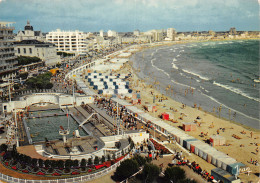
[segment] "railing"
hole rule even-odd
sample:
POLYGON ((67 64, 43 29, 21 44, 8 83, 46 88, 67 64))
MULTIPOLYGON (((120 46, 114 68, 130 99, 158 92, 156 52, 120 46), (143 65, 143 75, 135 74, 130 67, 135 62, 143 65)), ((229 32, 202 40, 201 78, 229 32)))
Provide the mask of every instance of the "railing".
POLYGON ((31 180, 16 178, 0 173, 0 179, 9 183, 17 183, 15 182, 24 183, 74 183, 79 182, 88 181, 99 178, 105 175, 114 170, 120 165, 122 161, 129 158, 129 154, 128 154, 121 160, 115 164, 103 170, 92 174, 80 176, 78 177, 61 179, 43 180, 31 180))
MULTIPOLYGON (((21 97, 23 95, 30 95, 36 93, 34 94, 38 93, 36 94, 42 93, 55 94, 59 93, 66 94, 72 94, 72 92, 67 91, 69 90, 55 89, 38 89, 34 90, 28 90, 17 92, 12 92, 12 97, 13 95, 14 101, 17 97, 21 97)), ((1 98, 0 102, 9 102, 9 97, 8 99, 4 98, 1 98)), ((5 95, 4 93, 4 96, 9 96, 8 95, 8 93, 5 95)))

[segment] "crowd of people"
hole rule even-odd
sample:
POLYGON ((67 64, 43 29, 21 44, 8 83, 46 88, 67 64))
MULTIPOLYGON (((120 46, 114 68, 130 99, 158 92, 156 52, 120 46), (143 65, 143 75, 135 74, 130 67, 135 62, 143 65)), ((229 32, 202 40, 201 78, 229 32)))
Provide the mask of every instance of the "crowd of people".
POLYGON ((200 175, 207 181, 212 182, 216 182, 216 181, 212 175, 210 175, 210 173, 205 170, 202 170, 202 169, 199 164, 195 162, 196 161, 191 162, 184 156, 183 155, 182 151, 178 152, 177 151, 174 155, 172 162, 168 164, 170 167, 179 165, 180 166, 186 165, 196 173, 200 175))

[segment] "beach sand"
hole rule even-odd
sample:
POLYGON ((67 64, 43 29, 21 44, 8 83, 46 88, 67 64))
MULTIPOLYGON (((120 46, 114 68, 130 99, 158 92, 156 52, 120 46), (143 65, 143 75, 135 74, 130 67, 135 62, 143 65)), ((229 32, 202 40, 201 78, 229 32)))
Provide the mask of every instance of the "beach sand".
MULTIPOLYGON (((137 76, 137 70, 133 70, 132 66, 131 61, 126 64, 118 71, 115 73, 132 73, 132 77, 130 80, 130 88, 134 91, 140 91, 142 101, 142 105, 136 105, 136 107, 144 110, 144 105, 147 104, 157 105, 157 112, 153 113, 149 112, 151 116, 157 117, 164 112, 171 113, 170 118, 179 122, 175 123, 168 121, 164 121, 167 123, 177 128, 181 127, 183 122, 194 122, 198 116, 202 119, 198 120, 196 131, 186 132, 187 134, 192 136, 198 139, 203 141, 209 139, 211 135, 216 135, 218 129, 225 128, 225 131, 219 130, 219 135, 225 137, 227 146, 215 146, 216 149, 225 153, 242 163, 249 167, 252 171, 249 176, 246 174, 240 174, 239 178, 243 181, 259 182, 259 175, 254 175, 260 173, 260 167, 255 165, 251 164, 251 158, 254 162, 255 160, 260 161, 259 154, 256 153, 256 150, 260 144, 260 133, 255 129, 244 127, 242 125, 220 118, 215 114, 207 113, 209 112, 204 111, 197 106, 196 108, 187 106, 183 109, 183 104, 172 99, 171 98, 161 94, 158 90, 155 89, 154 85, 147 85, 144 80, 140 80, 137 76), (159 103, 157 98, 154 104, 153 103, 154 95, 159 97, 168 98, 159 103), (208 135, 201 138, 201 132, 208 135), (232 136, 234 134, 242 139, 237 139, 232 136), (252 133, 252 139, 251 136, 251 131, 252 133), (182 119, 178 118, 182 117, 182 119), (152 96, 151 91, 153 94, 152 96)), ((206 169, 208 171, 214 168, 213 164, 206 163, 208 162, 193 154, 190 156, 194 159, 201 165, 202 169, 206 169)), ((192 95, 192 90, 187 91, 187 95, 192 95)), ((167 92, 171 92, 170 87, 167 92)))

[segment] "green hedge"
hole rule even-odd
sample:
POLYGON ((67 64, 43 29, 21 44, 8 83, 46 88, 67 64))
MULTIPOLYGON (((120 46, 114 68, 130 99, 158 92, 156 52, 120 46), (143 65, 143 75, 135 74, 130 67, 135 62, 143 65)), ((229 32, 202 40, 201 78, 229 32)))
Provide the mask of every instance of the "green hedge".
POLYGON ((38 75, 37 77, 29 78, 25 83, 29 89, 50 89, 54 86, 53 85, 50 81, 52 74, 51 72, 46 72, 46 73, 38 75))
POLYGON ((42 60, 40 58, 36 57, 21 56, 18 56, 17 60, 18 62, 18 66, 31 64, 32 63, 40 62, 42 60))

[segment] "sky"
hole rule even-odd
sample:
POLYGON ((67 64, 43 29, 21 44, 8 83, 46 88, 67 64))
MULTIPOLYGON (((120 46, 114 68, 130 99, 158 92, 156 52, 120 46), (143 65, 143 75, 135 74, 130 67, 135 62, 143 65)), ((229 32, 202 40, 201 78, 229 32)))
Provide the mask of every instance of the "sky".
POLYGON ((177 32, 192 31, 206 31, 210 30, 217 31, 226 31, 235 26, 237 30, 247 31, 254 30, 259 31, 259 5, 260 0, 0 0, 0 21, 6 21, 17 22, 14 24, 16 31, 23 30, 28 19, 36 30, 40 30, 43 32, 53 31, 57 29, 66 30, 78 30, 86 32, 92 32, 114 30, 118 32, 131 32, 138 29, 142 32, 154 29, 160 29, 175 28, 177 32))

